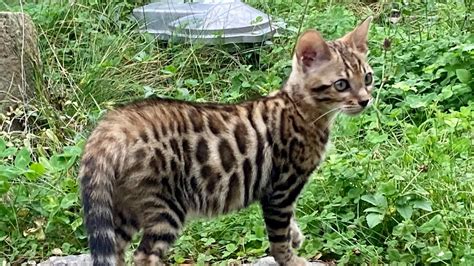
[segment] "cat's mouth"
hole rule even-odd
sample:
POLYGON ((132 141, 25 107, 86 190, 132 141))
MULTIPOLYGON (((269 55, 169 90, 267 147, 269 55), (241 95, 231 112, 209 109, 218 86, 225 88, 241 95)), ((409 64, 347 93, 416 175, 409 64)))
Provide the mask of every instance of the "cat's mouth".
POLYGON ((357 115, 364 111, 365 108, 364 107, 356 106, 343 106, 341 109, 342 112, 348 115, 354 116, 352 115, 357 115))

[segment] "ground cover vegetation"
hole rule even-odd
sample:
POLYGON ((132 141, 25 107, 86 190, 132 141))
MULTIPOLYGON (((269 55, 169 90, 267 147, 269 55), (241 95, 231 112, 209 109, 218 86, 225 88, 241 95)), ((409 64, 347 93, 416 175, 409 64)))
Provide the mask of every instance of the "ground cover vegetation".
MULTIPOLYGON (((1 115, 4 126, 15 116, 28 121, 28 127, 22 132, 0 133, 0 260, 16 264, 29 260, 42 260, 52 255, 84 253, 87 248, 76 178, 77 166, 85 138, 102 114, 114 105, 134 99, 158 96, 195 101, 234 102, 253 98, 278 89, 290 71, 290 56, 298 33, 305 28, 318 28, 327 39, 340 36, 365 16, 376 15, 370 33, 370 62, 376 73, 375 104, 360 117, 339 117, 334 130, 331 148, 320 170, 314 173, 298 202, 298 221, 307 238, 299 253, 307 258, 346 263, 439 264, 474 265, 474 100, 473 93, 474 43, 471 1, 465 0, 379 3, 322 1, 250 0, 246 2, 288 24, 271 42, 247 47, 228 45, 207 46, 156 42, 151 36, 136 31, 136 24, 129 16, 132 9, 144 3, 140 1, 77 0, 73 1, 0 1, 0 10, 23 11, 31 15, 38 28, 43 81, 38 82, 33 103, 1 115), (395 7, 402 17, 396 24, 389 21, 395 7)), ((170 253, 170 263, 227 263, 247 260, 265 255, 268 245, 259 207, 253 206, 246 210, 216 219, 191 222, 170 253)))

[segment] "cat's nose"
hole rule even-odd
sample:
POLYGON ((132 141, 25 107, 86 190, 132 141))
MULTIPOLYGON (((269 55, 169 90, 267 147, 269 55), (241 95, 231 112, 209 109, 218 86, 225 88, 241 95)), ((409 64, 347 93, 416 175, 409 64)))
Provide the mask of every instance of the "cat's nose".
POLYGON ((368 105, 369 101, 370 100, 362 100, 358 101, 358 104, 363 107, 366 107, 368 105))

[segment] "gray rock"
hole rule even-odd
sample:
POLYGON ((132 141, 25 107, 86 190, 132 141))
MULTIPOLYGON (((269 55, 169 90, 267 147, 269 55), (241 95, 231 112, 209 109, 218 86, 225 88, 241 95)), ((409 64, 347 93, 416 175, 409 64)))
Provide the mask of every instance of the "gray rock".
POLYGON ((31 19, 27 14, 11 12, 0 12, 0 112, 5 113, 11 107, 15 108, 18 105, 27 106, 28 101, 34 95, 35 87, 35 78, 38 77, 37 72, 41 64, 40 60, 35 27, 31 19))
POLYGON ((92 264, 91 258, 89 254, 81 254, 83 255, 79 255, 61 256, 62 257, 57 256, 51 257, 46 261, 39 263, 38 266, 91 266, 92 264))

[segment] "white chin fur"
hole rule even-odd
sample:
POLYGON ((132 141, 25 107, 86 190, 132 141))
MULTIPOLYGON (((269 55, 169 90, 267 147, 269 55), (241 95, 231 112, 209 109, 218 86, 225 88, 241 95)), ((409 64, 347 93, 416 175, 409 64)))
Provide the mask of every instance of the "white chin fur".
POLYGON ((349 107, 345 107, 341 108, 342 112, 348 115, 355 115, 359 114, 363 111, 364 111, 365 108, 349 107))

